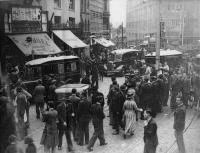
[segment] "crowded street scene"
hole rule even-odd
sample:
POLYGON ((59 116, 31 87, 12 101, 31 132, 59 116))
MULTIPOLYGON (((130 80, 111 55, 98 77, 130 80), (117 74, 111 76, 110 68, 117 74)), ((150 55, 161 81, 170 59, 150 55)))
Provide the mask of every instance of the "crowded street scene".
POLYGON ((0 59, 0 153, 85 153, 89 152, 100 153, 200 153, 200 31, 199 0, 72 0, 2 0, 0 4, 0 59))

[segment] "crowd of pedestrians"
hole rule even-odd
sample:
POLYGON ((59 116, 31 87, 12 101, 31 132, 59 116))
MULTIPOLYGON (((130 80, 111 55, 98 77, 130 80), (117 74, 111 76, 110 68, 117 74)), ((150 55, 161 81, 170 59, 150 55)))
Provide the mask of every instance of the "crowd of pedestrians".
MULTIPOLYGON (((57 87, 64 83, 51 76, 45 76, 42 80, 38 80, 37 84, 34 89, 32 95, 27 90, 25 86, 20 79, 16 79, 15 72, 12 76, 14 81, 10 86, 6 86, 2 81, 0 96, 1 103, 0 112, 1 121, 0 128, 6 132, 2 135, 1 140, 7 140, 1 146, 1 151, 7 153, 23 152, 16 143, 17 140, 24 140, 24 143, 28 145, 26 149, 26 153, 33 153, 37 152, 36 147, 33 142, 33 138, 27 137, 27 130, 30 126, 29 113, 30 102, 31 100, 35 103, 36 119, 41 119, 45 124, 42 135, 40 144, 44 146, 44 153, 55 153, 57 148, 62 151, 63 141, 63 134, 66 138, 67 146, 69 152, 75 152, 74 143, 83 147, 85 144, 88 151, 93 151, 93 147, 98 137, 101 146, 108 145, 104 136, 104 126, 103 121, 106 117, 104 113, 104 107, 106 103, 103 93, 98 91, 98 76, 93 75, 90 92, 85 90, 81 93, 77 93, 76 89, 72 89, 70 96, 59 100, 55 91, 57 87), (89 135, 89 122, 92 121, 94 132, 92 136, 89 135)), ((168 105, 169 95, 169 91, 171 91, 171 98, 170 105, 172 109, 175 109, 174 118, 174 123, 175 137, 177 141, 178 147, 181 153, 185 153, 183 135, 183 131, 185 127, 185 119, 186 113, 185 109, 188 105, 191 95, 195 95, 198 87, 194 86, 198 83, 197 78, 189 76, 178 70, 170 76, 167 64, 165 63, 160 74, 155 73, 148 65, 144 77, 138 77, 136 73, 135 75, 126 77, 124 84, 119 85, 115 76, 111 78, 112 83, 108 89, 107 102, 109 109, 110 124, 113 130, 113 135, 118 135, 122 129, 124 139, 135 134, 137 126, 138 119, 144 120, 144 153, 155 153, 158 144, 157 125, 154 119, 158 113, 163 113, 163 107, 168 105)), ((88 75, 82 79, 82 83, 90 84, 90 78, 88 75)), ((199 96, 194 96, 197 100, 199 96)))

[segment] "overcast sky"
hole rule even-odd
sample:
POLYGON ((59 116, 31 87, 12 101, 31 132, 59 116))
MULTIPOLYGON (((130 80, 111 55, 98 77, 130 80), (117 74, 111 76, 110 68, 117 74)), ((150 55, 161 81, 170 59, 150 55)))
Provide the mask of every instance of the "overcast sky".
POLYGON ((110 5, 110 11, 111 15, 110 20, 113 26, 116 27, 118 26, 123 22, 124 27, 126 24, 126 0, 111 0, 110 5))

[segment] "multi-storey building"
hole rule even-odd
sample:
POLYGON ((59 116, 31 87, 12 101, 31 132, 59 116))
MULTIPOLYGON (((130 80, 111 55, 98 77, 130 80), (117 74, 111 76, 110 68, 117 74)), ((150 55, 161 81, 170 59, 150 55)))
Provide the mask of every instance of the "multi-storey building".
POLYGON ((86 39, 89 37, 90 31, 90 21, 89 23, 90 19, 90 15, 89 4, 89 0, 81 0, 81 7, 80 14, 81 12, 80 16, 81 22, 82 36, 85 40, 86 39))
POLYGON ((89 6, 90 12, 90 33, 100 35, 110 35, 110 26, 109 22, 110 14, 110 10, 109 1, 111 0, 90 0, 89 6))
POLYGON ((146 35, 151 36, 155 36, 158 27, 159 21, 164 23, 165 38, 167 39, 168 44, 180 45, 187 44, 195 42, 200 39, 200 33, 199 29, 200 25, 200 0, 127 0, 127 17, 126 21, 127 29, 126 33, 129 44, 134 44, 139 41, 144 40, 146 35), (160 17, 158 21, 158 11, 160 17))
POLYGON ((41 1, 34 0, 33 3, 33 5, 38 5, 43 7, 41 8, 45 11, 48 11, 48 17, 50 20, 52 16, 53 17, 52 20, 53 25, 56 27, 62 26, 73 27, 76 25, 78 25, 80 22, 80 4, 81 6, 80 0, 39 0, 41 1))

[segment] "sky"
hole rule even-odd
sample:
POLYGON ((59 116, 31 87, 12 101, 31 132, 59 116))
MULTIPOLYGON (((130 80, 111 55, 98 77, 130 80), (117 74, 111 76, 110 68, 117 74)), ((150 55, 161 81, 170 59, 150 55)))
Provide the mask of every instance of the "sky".
POLYGON ((111 15, 110 17, 110 21, 113 26, 114 27, 118 27, 123 22, 124 27, 126 24, 126 0, 111 0, 110 3, 110 11, 111 15))

